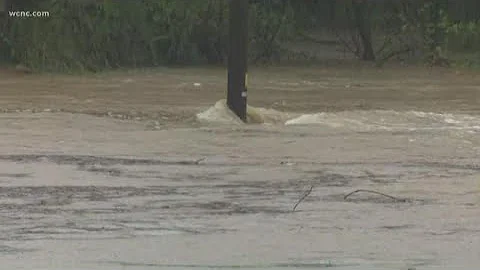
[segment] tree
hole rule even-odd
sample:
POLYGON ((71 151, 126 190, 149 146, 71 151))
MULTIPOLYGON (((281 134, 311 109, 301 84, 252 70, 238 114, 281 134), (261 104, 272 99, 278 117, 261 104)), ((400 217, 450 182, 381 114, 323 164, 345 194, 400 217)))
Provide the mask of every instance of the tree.
POLYGON ((375 61, 375 55, 372 43, 372 37, 370 4, 365 0, 352 0, 353 18, 354 16, 355 25, 361 40, 362 48, 362 52, 361 59, 367 61, 375 61))

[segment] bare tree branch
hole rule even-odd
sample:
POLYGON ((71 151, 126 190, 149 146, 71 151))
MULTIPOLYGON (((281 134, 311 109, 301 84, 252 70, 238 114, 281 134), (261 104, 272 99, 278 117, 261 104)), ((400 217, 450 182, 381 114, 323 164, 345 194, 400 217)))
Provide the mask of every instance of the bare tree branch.
POLYGON ((308 191, 306 191, 296 204, 294 206, 292 211, 294 212, 299 204, 308 196, 309 196, 313 189, 313 184, 308 191))
POLYGON ((362 192, 371 193, 384 196, 385 197, 389 198, 395 201, 402 202, 407 202, 407 199, 399 198, 383 193, 376 191, 363 189, 359 189, 352 192, 351 192, 344 196, 344 200, 346 200, 352 195, 356 193, 362 192))

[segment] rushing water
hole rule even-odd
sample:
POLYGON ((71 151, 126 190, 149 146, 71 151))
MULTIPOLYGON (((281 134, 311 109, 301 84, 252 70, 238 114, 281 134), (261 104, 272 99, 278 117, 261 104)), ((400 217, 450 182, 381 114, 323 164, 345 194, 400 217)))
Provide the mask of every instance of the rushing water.
MULTIPOLYGON (((302 94, 304 98, 284 94, 282 106, 248 107, 250 124, 243 124, 227 109, 223 100, 194 108, 176 105, 163 116, 153 116, 147 107, 116 117, 115 106, 88 112, 82 108, 65 110, 54 104, 48 108, 12 110, 0 115, 0 219, 1 225, 0 262, 7 269, 315 269, 329 267, 341 269, 475 269, 479 265, 480 235, 480 116, 467 110, 422 110, 422 106, 386 109, 378 108, 351 108, 340 110, 303 110, 301 105, 288 105, 291 100, 309 100, 313 95, 302 94), (367 190, 348 195, 355 190, 367 190)), ((297 85, 281 83, 296 90, 297 85)))

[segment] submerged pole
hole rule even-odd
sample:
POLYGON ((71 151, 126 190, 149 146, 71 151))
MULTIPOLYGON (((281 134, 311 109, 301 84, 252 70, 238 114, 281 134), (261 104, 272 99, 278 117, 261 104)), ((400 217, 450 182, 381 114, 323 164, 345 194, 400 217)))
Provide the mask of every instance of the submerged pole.
POLYGON ((246 83, 247 65, 248 37, 248 0, 229 0, 229 41, 228 64, 228 78, 227 101, 228 107, 242 120, 246 123, 247 117, 247 87, 246 83))

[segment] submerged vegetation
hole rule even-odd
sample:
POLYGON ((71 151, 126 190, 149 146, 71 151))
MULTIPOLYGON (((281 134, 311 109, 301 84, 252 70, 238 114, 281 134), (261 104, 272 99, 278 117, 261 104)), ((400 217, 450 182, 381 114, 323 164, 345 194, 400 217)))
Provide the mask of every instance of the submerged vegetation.
MULTIPOLYGON (((0 61, 4 63, 19 63, 34 69, 48 71, 93 71, 123 67, 143 67, 163 65, 210 64, 224 64, 227 56, 228 18, 228 0, 173 0, 105 1, 86 0, 80 1, 58 0, 25 0, 21 1, 9 1, 9 10, 49 11, 50 17, 11 17, 6 13, 0 16, 0 61)), ((316 59, 316 51, 340 50, 354 58, 379 64, 389 61, 421 61, 427 64, 447 66, 453 64, 475 66, 480 64, 480 5, 477 0, 421 0, 417 1, 335 0, 250 0, 249 28, 250 40, 249 58, 252 63, 266 63, 291 59, 316 59), (291 44, 308 43, 313 50, 298 49, 291 44)))

